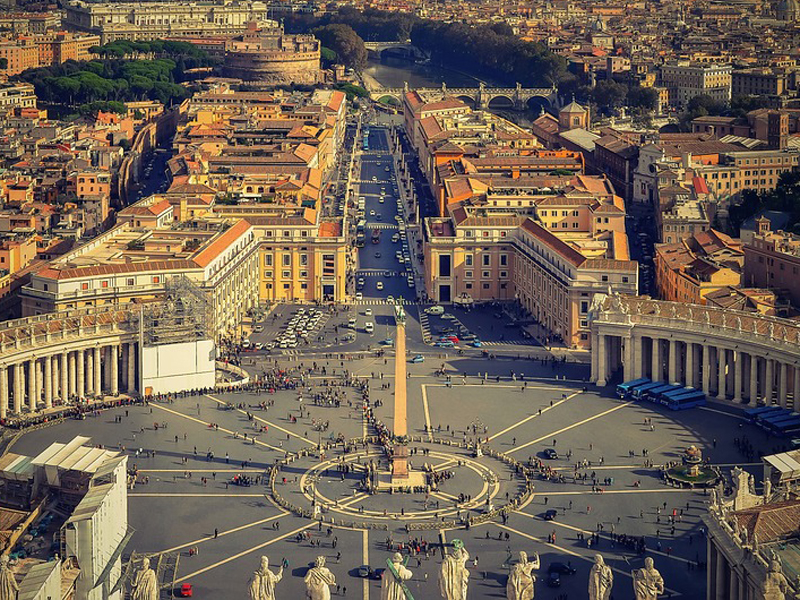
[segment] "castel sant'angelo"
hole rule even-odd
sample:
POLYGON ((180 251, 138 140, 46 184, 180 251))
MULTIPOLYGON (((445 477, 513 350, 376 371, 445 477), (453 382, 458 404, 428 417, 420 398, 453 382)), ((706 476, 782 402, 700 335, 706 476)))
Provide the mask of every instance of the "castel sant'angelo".
POLYGON ((284 34, 282 27, 259 26, 255 23, 249 23, 244 33, 229 40, 226 44, 223 72, 225 76, 240 79, 244 81, 257 81, 275 85, 286 84, 316 84, 320 77, 320 43, 314 36, 305 34, 295 35, 284 34))

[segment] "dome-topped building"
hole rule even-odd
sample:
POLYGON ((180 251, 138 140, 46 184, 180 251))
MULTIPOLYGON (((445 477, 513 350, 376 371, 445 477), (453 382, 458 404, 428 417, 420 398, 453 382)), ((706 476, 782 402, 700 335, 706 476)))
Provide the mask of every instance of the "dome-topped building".
POLYGON ((800 5, 798 5, 798 0, 780 0, 776 6, 776 18, 782 21, 796 21, 800 15, 800 5))

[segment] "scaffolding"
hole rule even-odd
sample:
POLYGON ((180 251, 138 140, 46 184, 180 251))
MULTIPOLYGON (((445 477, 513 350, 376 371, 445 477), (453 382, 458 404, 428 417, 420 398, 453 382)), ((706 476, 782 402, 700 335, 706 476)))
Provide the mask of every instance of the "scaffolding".
POLYGON ((206 293, 184 276, 170 278, 167 284, 162 302, 144 305, 140 313, 140 329, 143 345, 149 347, 168 344, 209 339, 213 339, 213 310, 206 293))

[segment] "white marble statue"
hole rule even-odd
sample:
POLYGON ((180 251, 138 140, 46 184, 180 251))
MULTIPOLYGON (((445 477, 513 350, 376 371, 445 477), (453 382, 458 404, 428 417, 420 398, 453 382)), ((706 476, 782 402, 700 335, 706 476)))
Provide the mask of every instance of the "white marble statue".
POLYGON ((134 577, 132 584, 132 589, 130 597, 131 600, 158 600, 160 593, 156 573, 150 566, 150 559, 146 557, 142 559, 142 565, 134 577))
POLYGON ((761 587, 761 591, 765 600, 785 600, 787 592, 789 592, 788 582, 782 572, 782 567, 780 561, 774 555, 770 561, 767 575, 761 587))
POLYGON ((4 554, 5 555, 0 556, 0 600, 17 600, 18 592, 19 587, 16 581, 14 574, 9 567, 9 556, 4 554))
POLYGON ((391 564, 383 576, 383 580, 381 594, 381 600, 406 600, 405 588, 404 581, 411 579, 413 573, 403 565, 403 556, 399 553, 394 553, 390 561, 391 564))
POLYGON ((663 579, 659 572, 655 569, 652 557, 646 557, 643 568, 632 571, 633 586, 636 600, 657 600, 659 595, 663 594, 665 589, 663 579))
POLYGON ((536 576, 532 574, 533 569, 538 569, 540 564, 537 555, 534 561, 529 561, 526 551, 519 552, 519 560, 513 567, 508 579, 506 590, 507 600, 532 600, 534 597, 534 584, 536 581, 536 576))
POLYGON ((249 585, 249 600, 276 600, 275 592, 276 584, 281 581, 284 568, 282 563, 276 575, 269 570, 269 558, 262 555, 259 569, 253 573, 253 577, 249 585))
POLYGON ((306 595, 311 600, 330 600, 331 596, 330 587, 336 585, 335 578, 333 574, 325 565, 326 560, 324 556, 318 556, 315 561, 315 566, 309 570, 304 580, 306 585, 306 595))
POLYGON ((589 600, 609 600, 610 595, 613 584, 613 572, 609 566, 605 564, 602 555, 596 553, 593 560, 595 561, 590 571, 589 588, 588 587, 589 600))
POLYGON ((439 586, 441 597, 445 600, 466 600, 468 588, 469 572, 466 567, 466 563, 469 558, 469 554, 465 548, 461 547, 456 549, 452 554, 446 556, 442 563, 439 576, 439 586))

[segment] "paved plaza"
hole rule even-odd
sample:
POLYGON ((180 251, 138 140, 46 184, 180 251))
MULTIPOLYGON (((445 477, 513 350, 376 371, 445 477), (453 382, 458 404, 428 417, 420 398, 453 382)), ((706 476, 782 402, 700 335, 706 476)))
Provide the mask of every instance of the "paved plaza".
MULTIPOLYGON (((679 458, 684 448, 695 443, 724 473, 738 463, 760 478, 760 465, 744 464, 733 438, 746 436, 761 450, 771 452, 773 441, 721 405, 675 413, 615 399, 608 391, 584 387, 585 366, 549 364, 508 356, 489 360, 474 354, 461 356, 451 352, 447 357, 429 351, 421 364, 408 364, 408 405, 411 463, 418 470, 426 466, 451 474, 433 493, 365 493, 361 487, 363 467, 372 460, 385 471, 386 458, 374 443, 349 448, 331 447, 320 460, 317 447, 376 434, 366 422, 359 389, 348 386, 331 387, 338 400, 316 406, 312 397, 346 369, 350 375, 368 382, 375 417, 392 429, 393 357, 359 356, 353 360, 327 359, 324 354, 278 358, 280 368, 317 365, 303 390, 195 396, 108 411, 82 421, 72 420, 23 435, 12 451, 34 455, 53 441, 66 441, 79 434, 91 436, 94 443, 127 450, 139 480, 129 494, 130 522, 135 531, 126 551, 180 553, 177 583, 192 582, 197 598, 245 598, 247 581, 264 553, 276 567, 283 557, 290 563, 278 588, 280 598, 304 598, 304 573, 315 557, 323 554, 338 580, 340 597, 379 599, 379 581, 358 578, 358 566, 386 567, 388 543, 427 542, 426 551, 413 552, 407 566, 415 573, 409 587, 416 599, 439 599, 436 583, 443 545, 460 538, 470 553, 470 598, 504 598, 507 569, 521 549, 542 559, 536 598, 585 598, 592 555, 599 550, 615 571, 614 599, 633 599, 630 571, 643 565, 644 555, 611 536, 645 536, 646 554, 653 557, 673 597, 703 598, 705 593, 705 542, 699 516, 704 510, 704 493, 672 488, 661 483, 657 466, 679 458), (476 437, 488 440, 488 448, 524 463, 538 459, 555 471, 550 479, 536 478, 534 494, 508 517, 466 527, 461 524, 505 503, 525 487, 507 463, 485 454, 476 457, 469 447, 476 437), (302 451, 307 455, 284 467, 275 486, 278 495, 297 508, 322 510, 325 526, 278 507, 268 485, 268 469, 278 460, 302 451), (547 586, 547 567, 555 561, 569 564, 577 573, 562 576, 558 589, 547 586), (252 486, 233 485, 232 478, 249 476, 252 486), (542 452, 554 448, 560 458, 547 460, 542 452), (541 518, 547 509, 557 511, 553 521, 541 518), (443 365, 448 378, 434 374, 443 365)), ((274 369, 276 358, 260 356, 256 370, 274 369)))

